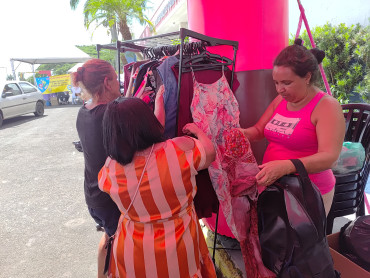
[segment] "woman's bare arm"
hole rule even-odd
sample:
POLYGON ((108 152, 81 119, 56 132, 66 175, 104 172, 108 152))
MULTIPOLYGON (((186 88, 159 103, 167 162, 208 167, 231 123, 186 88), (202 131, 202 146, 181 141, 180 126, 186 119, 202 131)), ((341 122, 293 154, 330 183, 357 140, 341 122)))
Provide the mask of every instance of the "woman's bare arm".
POLYGON ((253 126, 245 129, 241 129, 244 135, 248 138, 250 142, 254 142, 260 140, 264 138, 264 129, 266 125, 270 119, 277 106, 281 101, 282 97, 279 95, 272 101, 263 114, 257 123, 253 126))

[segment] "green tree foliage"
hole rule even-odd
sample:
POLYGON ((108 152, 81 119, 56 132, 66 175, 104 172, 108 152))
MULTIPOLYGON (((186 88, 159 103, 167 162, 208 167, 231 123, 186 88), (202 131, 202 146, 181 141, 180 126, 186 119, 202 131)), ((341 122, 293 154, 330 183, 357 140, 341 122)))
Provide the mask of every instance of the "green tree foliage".
MULTIPOLYGON (((51 70, 54 76, 55 75, 59 75, 68 74, 68 72, 67 71, 75 65, 77 64, 75 63, 61 63, 57 64, 43 64, 39 66, 37 70, 39 71, 46 70, 51 70)), ((36 77, 41 77, 45 75, 36 74, 36 77)))
POLYGON ((12 74, 8 74, 6 78, 7 81, 11 81, 14 80, 14 76, 12 74))
POLYGON ((34 85, 38 85, 36 84, 35 83, 33 76, 31 76, 29 77, 25 80, 34 85))
MULTIPOLYGON (((118 31, 121 35, 123 41, 128 40, 132 40, 132 35, 130 27, 135 19, 141 24, 148 23, 154 30, 154 26, 143 13, 147 8, 148 0, 86 0, 84 6, 84 24, 87 30, 91 27, 92 23, 96 23, 96 28, 100 26, 108 28, 111 36, 111 41, 114 42, 118 40, 118 31)), ((70 0, 70 7, 75 10, 81 0, 70 0)), ((122 64, 127 64, 126 56, 120 55, 122 64)))
MULTIPOLYGON (((326 56, 322 63, 333 94, 341 103, 346 103, 353 94, 358 93, 365 101, 369 101, 370 87, 370 25, 363 28, 360 24, 348 26, 341 24, 334 26, 328 23, 323 26, 316 27, 311 30, 317 48, 325 51, 326 56)), ((300 37, 304 40, 306 48, 312 48, 309 39, 306 29, 300 37)), ((290 43, 293 43, 294 38, 291 38, 290 43)), ((324 88, 322 80, 320 86, 324 88)))
MULTIPOLYGON (((113 65, 114 65, 115 61, 115 59, 116 51, 114 50, 105 49, 101 49, 99 54, 99 58, 103 60, 107 61, 113 65)), ((93 58, 97 58, 98 57, 96 47, 96 45, 84 45, 78 46, 79 45, 75 46, 93 58)))

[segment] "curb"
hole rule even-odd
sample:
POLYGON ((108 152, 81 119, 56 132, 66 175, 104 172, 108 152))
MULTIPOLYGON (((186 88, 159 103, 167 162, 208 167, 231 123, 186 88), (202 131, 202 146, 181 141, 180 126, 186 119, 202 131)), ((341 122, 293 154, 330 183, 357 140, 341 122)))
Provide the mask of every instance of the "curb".
MULTIPOLYGON (((234 239, 218 234, 216 242, 215 261, 215 266, 216 270, 217 278, 246 278, 245 268, 241 252, 239 243, 234 239)), ((213 256, 214 233, 209 229, 201 222, 201 225, 211 257, 213 256)))

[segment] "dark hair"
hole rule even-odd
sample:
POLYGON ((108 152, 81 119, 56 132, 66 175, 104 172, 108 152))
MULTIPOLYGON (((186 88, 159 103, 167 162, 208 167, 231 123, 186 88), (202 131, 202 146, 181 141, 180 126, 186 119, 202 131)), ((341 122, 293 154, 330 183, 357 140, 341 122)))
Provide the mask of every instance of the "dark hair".
POLYGON ((131 97, 131 98, 120 97, 107 105, 103 120, 103 136, 104 146, 107 154, 112 158, 124 165, 131 162, 135 153, 146 149, 155 143, 164 142, 163 127, 157 119, 150 107, 145 102, 138 98, 131 97))
POLYGON ((91 95, 101 94, 103 92, 104 82, 104 78, 112 76, 112 72, 114 69, 110 63, 106 61, 99 59, 91 59, 84 63, 83 66, 79 67, 76 72, 71 74, 72 81, 72 85, 77 87, 79 81, 84 85, 91 95))
POLYGON ((311 72, 312 76, 309 83, 314 83, 317 79, 319 75, 318 66, 321 63, 325 56, 325 52, 316 48, 309 50, 301 44, 303 44, 301 39, 296 39, 294 44, 287 47, 282 50, 276 58, 273 64, 275 66, 283 66, 291 68, 295 74, 301 77, 305 77, 307 73, 311 72))

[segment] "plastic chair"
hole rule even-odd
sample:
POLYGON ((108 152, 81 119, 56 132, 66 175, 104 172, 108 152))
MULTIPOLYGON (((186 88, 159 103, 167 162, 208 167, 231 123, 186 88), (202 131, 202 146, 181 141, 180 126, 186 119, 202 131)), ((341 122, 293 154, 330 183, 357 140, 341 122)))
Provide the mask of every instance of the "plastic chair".
POLYGON ((344 115, 346 122, 346 131, 344 141, 357 142, 361 142, 365 150, 365 159, 363 167, 360 170, 343 175, 336 175, 336 179, 335 192, 332 206, 327 218, 327 234, 331 234, 333 226, 334 218, 356 213, 356 216, 361 216, 365 214, 364 191, 369 176, 370 166, 370 104, 359 103, 343 104, 342 106, 344 115))

